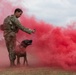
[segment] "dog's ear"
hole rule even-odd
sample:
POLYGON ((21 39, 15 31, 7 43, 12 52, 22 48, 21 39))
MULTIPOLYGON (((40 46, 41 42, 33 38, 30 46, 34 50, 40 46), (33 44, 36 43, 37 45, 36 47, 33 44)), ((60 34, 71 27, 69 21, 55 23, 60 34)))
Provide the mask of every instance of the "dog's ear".
POLYGON ((25 40, 24 40, 20 43, 25 43, 25 40))

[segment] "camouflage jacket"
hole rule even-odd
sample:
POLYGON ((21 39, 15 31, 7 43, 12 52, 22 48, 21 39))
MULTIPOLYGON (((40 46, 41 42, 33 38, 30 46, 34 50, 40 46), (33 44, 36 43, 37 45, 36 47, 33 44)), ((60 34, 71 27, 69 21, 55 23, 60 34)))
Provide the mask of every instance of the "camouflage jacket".
POLYGON ((19 30, 19 29, 29 34, 32 33, 32 30, 29 29, 24 27, 25 26, 22 26, 18 19, 13 15, 9 16, 4 19, 4 24, 3 22, 4 28, 4 33, 6 34, 10 32, 15 32, 16 34, 19 30))

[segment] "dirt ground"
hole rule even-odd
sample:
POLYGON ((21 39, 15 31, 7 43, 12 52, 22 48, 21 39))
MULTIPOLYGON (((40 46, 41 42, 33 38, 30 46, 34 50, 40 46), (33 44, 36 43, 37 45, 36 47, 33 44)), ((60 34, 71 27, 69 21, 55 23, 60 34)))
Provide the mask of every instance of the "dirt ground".
POLYGON ((13 68, 8 67, 6 68, 0 69, 0 75, 76 75, 76 72, 74 71, 67 71, 60 69, 47 67, 11 67, 13 68))
POLYGON ((9 63, 8 60, 9 62, 8 56, 8 52, 7 51, 3 46, 0 51, 0 75, 76 75, 76 72, 74 71, 68 71, 61 69, 49 67, 35 67, 31 66, 33 67, 27 66, 21 66, 11 67, 13 68, 9 67, 9 63))

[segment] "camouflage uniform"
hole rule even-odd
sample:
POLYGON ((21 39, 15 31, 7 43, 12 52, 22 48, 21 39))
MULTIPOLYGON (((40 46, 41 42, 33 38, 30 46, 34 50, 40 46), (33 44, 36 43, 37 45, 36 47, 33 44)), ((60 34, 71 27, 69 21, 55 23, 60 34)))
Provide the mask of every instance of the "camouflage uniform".
POLYGON ((19 30, 20 29, 25 32, 29 34, 33 33, 31 32, 33 31, 29 29, 22 26, 18 19, 13 15, 6 17, 3 24, 4 26, 4 36, 7 48, 9 53, 10 65, 14 65, 14 61, 16 57, 15 55, 15 51, 14 53, 15 50, 16 42, 16 34, 19 30))

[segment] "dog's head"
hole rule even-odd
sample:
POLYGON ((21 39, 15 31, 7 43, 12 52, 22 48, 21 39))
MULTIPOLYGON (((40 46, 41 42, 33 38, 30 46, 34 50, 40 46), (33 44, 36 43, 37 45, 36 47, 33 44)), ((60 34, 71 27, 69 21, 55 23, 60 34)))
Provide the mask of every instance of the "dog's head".
POLYGON ((27 47, 27 46, 32 44, 32 40, 23 40, 21 43, 21 44, 23 47, 27 47))

